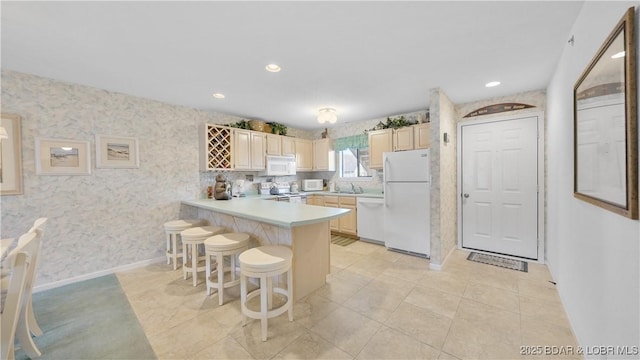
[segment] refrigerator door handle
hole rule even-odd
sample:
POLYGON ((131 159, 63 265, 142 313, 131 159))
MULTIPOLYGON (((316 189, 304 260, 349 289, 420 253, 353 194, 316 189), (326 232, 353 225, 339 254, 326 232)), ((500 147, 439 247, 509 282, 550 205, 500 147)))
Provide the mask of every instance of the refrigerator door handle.
POLYGON ((385 208, 389 208, 387 200, 388 198, 388 189, 386 181, 384 184, 384 204, 385 208))

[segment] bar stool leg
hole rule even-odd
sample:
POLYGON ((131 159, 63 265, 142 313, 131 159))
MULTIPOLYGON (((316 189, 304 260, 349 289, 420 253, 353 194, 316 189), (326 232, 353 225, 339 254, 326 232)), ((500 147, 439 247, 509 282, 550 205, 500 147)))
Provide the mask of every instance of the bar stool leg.
MULTIPOLYGON (((293 301, 293 270, 291 267, 287 273, 287 289, 288 295, 287 301, 293 301)), ((292 322, 293 320, 293 304, 289 307, 288 312, 289 321, 292 322)))
MULTIPOLYGON (((167 264, 170 264, 171 256, 170 258, 169 251, 171 251, 171 235, 168 231, 166 234, 166 242, 167 254, 166 252, 167 260, 167 264)), ((174 247, 174 251, 175 253, 175 249, 174 247)))
POLYGON ((209 284, 209 280, 211 276, 211 256, 210 254, 206 254, 205 263, 205 279, 207 291, 207 295, 211 295, 211 287, 209 284))
POLYGON ((191 256, 192 270, 193 286, 196 287, 197 285, 197 275, 198 255, 198 248, 197 244, 191 244, 191 249, 192 251, 191 256))
POLYGON ((267 287, 267 300, 268 310, 272 310, 273 308, 273 282, 271 277, 267 277, 266 285, 267 287))
POLYGON ((178 257, 177 250, 177 238, 179 235, 177 234, 173 234, 172 237, 172 247, 173 251, 172 255, 173 261, 173 269, 176 270, 177 270, 177 261, 178 257))
POLYGON ((183 241, 182 245, 183 257, 183 276, 184 280, 186 280, 188 275, 186 269, 187 260, 188 256, 188 245, 183 241))
POLYGON ((242 309, 246 307, 247 295, 247 279, 245 275, 241 273, 240 277, 241 295, 241 305, 242 321, 242 326, 246 326, 247 316, 245 315, 245 311, 242 311, 242 309))
POLYGON ((224 278, 224 257, 222 253, 218 253, 217 256, 217 281, 218 289, 219 305, 222 306, 223 304, 223 300, 224 278))
POLYGON ((270 282, 264 274, 260 278, 260 290, 261 312, 261 335, 262 341, 267 341, 267 301, 268 283, 270 282))

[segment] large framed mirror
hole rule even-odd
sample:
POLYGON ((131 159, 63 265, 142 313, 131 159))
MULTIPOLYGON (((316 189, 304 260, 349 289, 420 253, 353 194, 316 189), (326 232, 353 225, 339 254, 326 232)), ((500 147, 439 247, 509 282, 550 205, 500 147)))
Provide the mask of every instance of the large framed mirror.
POLYGON ((636 69, 635 8, 630 8, 613 30, 576 83, 574 90, 574 197, 632 219, 638 219, 638 159, 636 69))

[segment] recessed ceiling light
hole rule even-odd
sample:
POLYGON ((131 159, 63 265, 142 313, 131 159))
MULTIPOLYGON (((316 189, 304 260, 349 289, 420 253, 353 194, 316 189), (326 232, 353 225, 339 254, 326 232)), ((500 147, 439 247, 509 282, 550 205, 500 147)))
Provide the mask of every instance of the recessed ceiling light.
POLYGON ((490 82, 484 85, 487 87, 493 87, 497 86, 501 84, 499 81, 494 81, 490 82))
POLYGON ((625 51, 620 51, 622 52, 619 52, 611 56, 612 60, 613 59, 621 58, 625 56, 625 51))
POLYGON ((212 95, 214 98, 221 99, 225 98, 225 95, 221 93, 213 93, 213 95, 212 95))
POLYGON ((281 67, 279 65, 275 64, 269 64, 267 65, 266 65, 265 69, 270 72, 277 72, 281 71, 281 67))

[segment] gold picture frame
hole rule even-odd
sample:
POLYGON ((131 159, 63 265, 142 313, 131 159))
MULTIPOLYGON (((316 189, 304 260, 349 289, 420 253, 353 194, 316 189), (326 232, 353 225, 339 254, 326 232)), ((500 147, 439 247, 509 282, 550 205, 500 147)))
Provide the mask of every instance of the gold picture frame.
POLYGON ((36 175, 91 175, 91 157, 89 143, 88 141, 84 141, 60 139, 36 138, 35 149, 36 175))
POLYGON ((138 138, 132 137, 112 136, 104 135, 95 135, 96 143, 96 168, 139 168, 138 138))
POLYGON ((0 126, 6 131, 7 137, 0 139, 0 195, 23 195, 22 171, 21 140, 21 117, 15 114, 1 113, 0 126))
POLYGON ((638 219, 638 166, 636 58, 635 10, 633 7, 627 10, 576 83, 574 87, 574 197, 632 219, 638 219))

